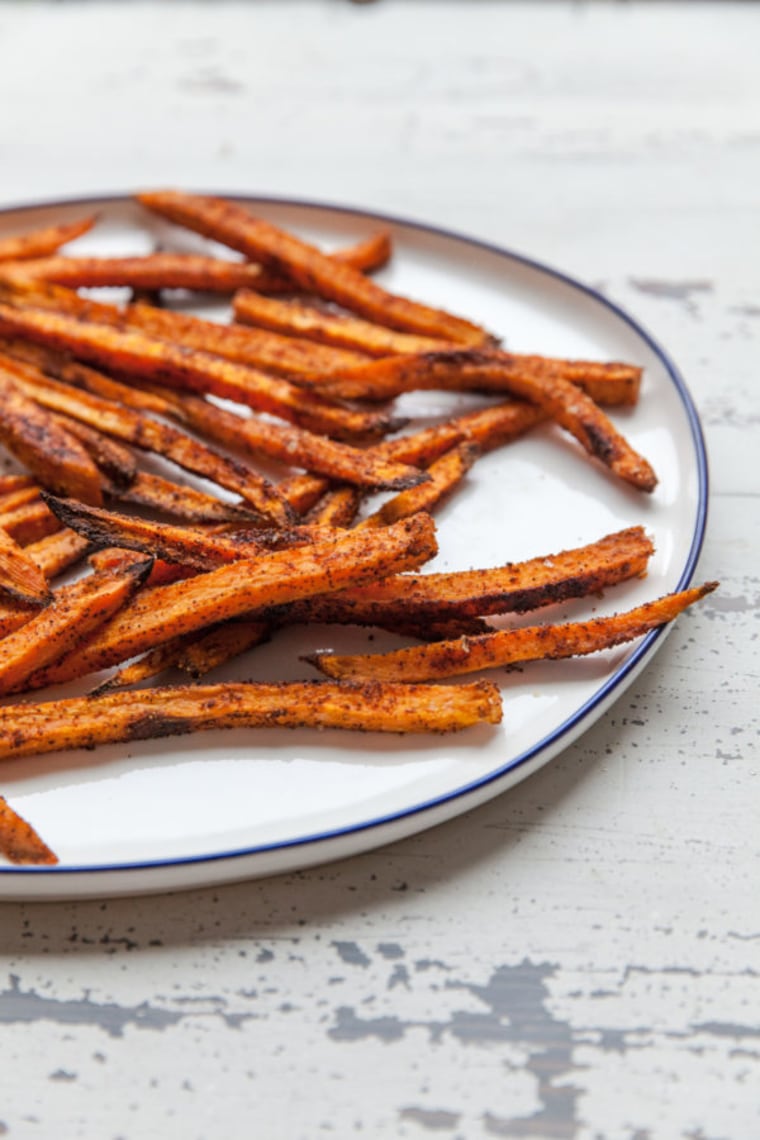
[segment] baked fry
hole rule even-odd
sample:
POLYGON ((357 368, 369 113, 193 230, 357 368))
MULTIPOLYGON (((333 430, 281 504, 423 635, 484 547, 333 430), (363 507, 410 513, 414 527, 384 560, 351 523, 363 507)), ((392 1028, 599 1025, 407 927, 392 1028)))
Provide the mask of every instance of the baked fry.
POLYGON ((337 438, 376 437, 396 427, 396 422, 383 413, 359 411, 337 405, 282 378, 197 350, 185 348, 140 331, 119 329, 51 309, 34 308, 28 300, 19 300, 17 305, 0 302, 0 334, 14 338, 22 337, 70 352, 81 359, 126 375, 139 377, 187 390, 211 394, 232 400, 337 438))
POLYGON ((160 645, 144 654, 136 660, 122 667, 90 692, 89 696, 97 696, 122 690, 141 683, 163 673, 176 666, 178 658, 185 644, 191 641, 194 635, 187 635, 178 637, 160 645))
POLYGON ((90 548, 89 541, 68 528, 63 528, 25 547, 25 552, 38 566, 49 581, 81 560, 90 548))
POLYGON ((227 502, 185 485, 179 484, 150 472, 138 471, 132 483, 126 488, 113 487, 108 490, 108 497, 114 500, 152 509, 175 518, 192 523, 242 523, 254 521, 259 517, 240 502, 227 502))
POLYGON ((309 511, 305 518, 306 523, 336 527, 347 527, 352 524, 358 512, 362 496, 361 492, 358 488, 342 486, 328 490, 309 511))
POLYGON ((0 527, 22 547, 26 547, 43 539, 62 528, 59 521, 39 497, 38 500, 6 512, 0 511, 0 527))
POLYGON ((303 337, 316 343, 367 354, 376 357, 430 352, 451 347, 449 343, 443 340, 400 332, 354 317, 326 311, 293 299, 282 301, 243 289, 234 296, 233 306, 235 319, 246 324, 295 337, 303 337))
POLYGON ((0 853, 11 863, 20 864, 52 865, 58 863, 58 858, 29 823, 12 808, 4 797, 0 795, 0 853))
POLYGON ((247 464, 224 456, 172 426, 110 400, 77 390, 35 371, 31 366, 16 364, 17 371, 13 379, 23 393, 48 410, 60 412, 141 449, 160 454, 187 470, 205 477, 228 489, 239 493, 256 513, 275 524, 284 525, 293 519, 293 513, 289 505, 272 484, 247 464))
POLYGON ((380 324, 458 343, 481 344, 489 339, 486 332, 469 321, 389 293, 350 267, 339 264, 313 246, 252 215, 240 205, 220 199, 180 193, 175 191, 160 191, 137 194, 138 200, 146 207, 173 221, 239 250, 246 256, 287 274, 304 290, 331 300, 380 324))
POLYGON ((0 494, 0 512, 5 513, 38 501, 40 496, 40 487, 35 481, 31 481, 29 485, 25 487, 19 487, 19 489, 0 494))
POLYGON ((94 504, 102 504, 101 478, 97 468, 82 445, 45 411, 29 399, 23 387, 0 360, 0 441, 32 472, 39 483, 56 493, 73 496, 94 504))
POLYGON ((0 709, 0 758, 12 758, 76 748, 90 749, 110 742, 140 740, 224 728, 308 727, 396 733, 438 733, 456 731, 482 723, 495 724, 501 720, 501 704, 497 687, 486 682, 440 686, 341 684, 315 681, 267 684, 237 683, 167 687, 12 706, 0 709))
POLYGON ((97 219, 92 216, 70 223, 66 223, 48 227, 17 236, 0 240, 0 262, 20 261, 48 256, 67 243, 91 230, 97 219))
POLYGON ((434 680, 530 661, 567 658, 597 652, 631 641, 672 620, 686 608, 698 601, 717 587, 718 582, 708 582, 701 586, 663 597, 620 614, 584 621, 495 631, 475 638, 467 637, 408 648, 378 655, 339 656, 328 653, 319 653, 303 658, 331 678, 416 682, 434 680))
POLYGON ((16 631, 0 639, 0 695, 22 690, 27 677, 65 654, 124 605, 144 580, 151 566, 150 559, 130 566, 120 573, 95 573, 56 591, 50 604, 16 631))
POLYGON ((46 577, 37 564, 10 536, 5 530, 0 527, 0 592, 13 598, 37 606, 45 606, 51 599, 51 593, 46 577))
MULTIPOLYGON (((609 406, 634 406, 638 400, 642 374, 641 367, 621 362, 577 361, 478 349, 466 350, 449 348, 410 355, 388 356, 381 360, 369 361, 343 373, 340 379, 324 374, 318 385, 320 393, 339 399, 387 400, 411 390, 434 389, 461 391, 470 390, 513 394, 531 398, 527 391, 517 390, 533 377, 547 381, 557 378, 577 385, 598 404, 609 406)), ((303 382, 315 383, 304 376, 303 382)))
POLYGON ((381 624, 386 621, 423 621, 524 612, 595 593, 629 579, 643 576, 654 548, 643 528, 637 526, 622 530, 582 547, 490 569, 409 575, 403 574, 367 585, 361 590, 345 590, 340 593, 293 603, 288 610, 288 621, 330 622, 341 621, 359 624, 381 624))
MULTIPOLYGON (((487 377, 493 373, 499 373, 499 390, 504 390, 537 406, 578 440, 587 452, 598 459, 620 478, 642 490, 651 492, 658 481, 649 463, 632 448, 597 404, 578 384, 548 370, 507 366, 492 353, 457 352, 426 354, 421 356, 388 358, 363 366, 392 379, 393 395, 401 383, 403 391, 415 387, 438 388, 486 385, 487 377)), ((354 398, 357 394, 348 395, 351 380, 330 389, 334 394, 354 398)), ((384 389, 382 384, 372 390, 375 394, 384 389)))
POLYGON ((269 623, 261 621, 235 621, 213 628, 196 639, 187 639, 177 654, 175 663, 178 668, 196 680, 235 657, 268 640, 272 629, 269 623))
POLYGON ((429 512, 453 491, 464 478, 481 452, 471 443, 464 443, 456 446, 430 464, 428 471, 429 481, 411 489, 403 491, 387 501, 376 511, 359 524, 361 528, 384 526, 422 510, 429 512))
POLYGON ((33 477, 27 474, 5 474, 0 476, 0 496, 5 496, 8 494, 31 488, 35 488, 39 487, 33 477))
POLYGON ((31 688, 80 677, 131 658, 169 639, 232 618, 316 594, 335 591, 351 584, 358 586, 405 568, 417 567, 436 553, 434 526, 429 516, 418 516, 364 535, 350 531, 338 540, 266 554, 251 560, 243 560, 210 572, 142 592, 75 651, 29 678, 31 688))

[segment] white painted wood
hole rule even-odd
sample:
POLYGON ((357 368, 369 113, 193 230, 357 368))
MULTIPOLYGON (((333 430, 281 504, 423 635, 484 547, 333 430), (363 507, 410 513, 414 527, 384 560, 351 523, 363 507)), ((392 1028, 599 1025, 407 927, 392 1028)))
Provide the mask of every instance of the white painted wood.
POLYGON ((756 4, 379 3, 7 3, 0 6, 0 204, 161 183, 321 198, 418 217, 514 247, 598 285, 647 325, 680 364, 701 411, 712 461, 713 507, 699 575, 722 579, 721 591, 680 622, 649 669, 593 731, 524 785, 470 815, 376 853, 279 879, 153 899, 0 906, 0 1019, 5 1055, 0 1131, 12 1137, 316 1137, 529 1137, 541 1140, 744 1140, 758 1133, 760 891, 757 883, 758 581, 757 346, 760 323, 757 192, 760 176, 759 10, 756 4))

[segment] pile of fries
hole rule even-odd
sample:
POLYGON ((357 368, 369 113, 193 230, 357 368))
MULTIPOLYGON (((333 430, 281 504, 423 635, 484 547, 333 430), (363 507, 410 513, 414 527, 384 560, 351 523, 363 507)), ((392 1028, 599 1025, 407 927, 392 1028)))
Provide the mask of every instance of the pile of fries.
MULTIPOLYGON (((399 733, 447 732, 501 720, 501 692, 491 681, 430 683, 519 662, 587 654, 629 641, 668 621, 716 586, 711 582, 616 615, 578 622, 496 630, 488 617, 529 611, 644 576, 654 547, 641 526, 628 528, 580 548, 472 572, 417 573, 438 551, 433 513, 481 456, 550 419, 574 437, 593 462, 646 494, 656 487, 656 473, 612 424, 604 408, 637 403, 642 369, 630 364, 573 361, 507 353, 486 330, 460 317, 387 292, 371 276, 393 253, 386 233, 329 255, 232 202, 171 191, 138 194, 143 208, 242 254, 240 259, 163 252, 127 258, 79 257, 59 249, 94 226, 91 218, 0 242, 0 440, 23 471, 0 477, 0 695, 8 697, 99 674, 89 696, 9 703, 0 709, 0 758, 227 727, 313 726, 399 733), (268 641, 293 623, 339 623, 381 628, 417 642, 394 652, 350 656, 321 652, 305 657, 327 680, 284 683, 200 683, 215 667, 268 641), (487 392, 492 402, 433 426, 411 432, 394 410, 393 398, 417 389, 487 392), (166 306, 168 290, 229 295, 235 320, 222 325, 166 306), (128 303, 110 305, 78 291, 111 286, 131 289, 128 303), (170 669, 186 672, 191 684, 134 688, 170 669), (379 509, 362 512, 367 495, 384 492, 379 509), (85 572, 57 586, 58 575, 84 564, 85 572), (176 478, 155 474, 155 457, 168 464, 176 478), (219 489, 203 491, 183 472, 219 489)), ((52 863, 57 857, 0 796, 0 852, 13 862, 52 863)))

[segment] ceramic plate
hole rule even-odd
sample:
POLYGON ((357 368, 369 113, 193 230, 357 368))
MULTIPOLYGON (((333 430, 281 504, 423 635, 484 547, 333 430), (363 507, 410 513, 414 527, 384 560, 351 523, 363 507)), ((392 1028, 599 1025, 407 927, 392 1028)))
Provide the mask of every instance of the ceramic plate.
MULTIPOLYGON (((162 891, 272 874, 358 853, 429 827, 495 796, 538 769, 590 726, 624 690, 662 642, 662 631, 628 647, 584 659, 528 665, 519 671, 496 671, 504 699, 504 724, 445 737, 392 737, 333 732, 239 730, 4 762, 1 790, 59 854, 61 865, 51 869, 0 867, 0 898, 59 898, 162 891)), ((391 229, 396 254, 379 278, 388 288, 471 317, 502 337, 509 349, 578 358, 630 360, 645 366, 640 406, 614 415, 615 422, 658 471, 659 485, 650 497, 617 482, 561 431, 547 426, 479 461, 459 493, 439 512, 440 552, 431 570, 495 565, 575 547, 632 524, 644 524, 657 545, 648 578, 609 590, 605 596, 545 610, 539 620, 560 620, 620 610, 688 584, 703 537, 707 491, 705 454, 698 418, 684 383, 665 353, 633 319, 600 295, 559 272, 494 246, 421 224, 321 204, 248 199, 253 210, 329 248, 360 239, 380 227, 391 229)), ((83 252, 142 252, 160 243, 193 250, 201 241, 148 217, 126 198, 30 206, 0 213, 0 237, 98 210, 100 223, 75 247, 83 252)), ((298 655, 321 646, 366 651, 400 643, 362 631, 322 627, 279 635, 273 643, 218 673, 219 679, 292 679, 316 677, 298 655)), ((473 401, 426 392, 405 398, 404 409, 421 425, 473 401)))

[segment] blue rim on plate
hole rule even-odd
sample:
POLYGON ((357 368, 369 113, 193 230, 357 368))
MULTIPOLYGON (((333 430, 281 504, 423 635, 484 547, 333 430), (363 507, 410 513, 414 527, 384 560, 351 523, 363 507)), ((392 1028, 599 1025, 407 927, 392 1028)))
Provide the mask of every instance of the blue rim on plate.
MULTIPOLYGON (((288 839, 200 855, 100 864, 70 864, 48 867, 0 867, 0 878, 98 876, 232 862, 273 852, 292 850, 364 833, 411 818, 420 817, 457 800, 468 801, 476 793, 512 774, 555 745, 553 756, 564 737, 569 745, 582 722, 630 678, 670 628, 666 626, 650 632, 596 692, 556 728, 525 751, 484 775, 441 795, 426 799, 409 807, 348 825, 288 839)), ((690 547, 676 590, 685 589, 692 580, 703 544, 707 519, 709 478, 705 443, 699 416, 682 375, 663 348, 636 319, 597 290, 548 265, 504 247, 442 227, 372 210, 334 203, 282 197, 200 191, 247 204, 321 211, 328 214, 350 216, 458 242, 535 271, 586 296, 616 316, 647 345, 663 366, 680 399, 693 441, 698 495, 695 524, 690 547)), ((90 197, 28 202, 0 208, 0 217, 20 211, 50 210, 122 204, 130 200, 129 194, 103 194, 90 197)), ((462 812, 475 804, 464 803, 462 812)))

